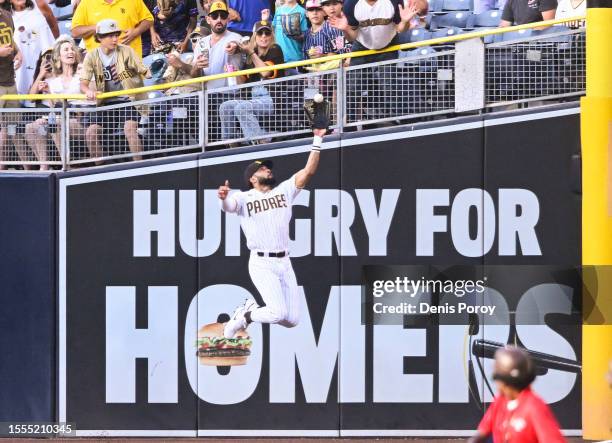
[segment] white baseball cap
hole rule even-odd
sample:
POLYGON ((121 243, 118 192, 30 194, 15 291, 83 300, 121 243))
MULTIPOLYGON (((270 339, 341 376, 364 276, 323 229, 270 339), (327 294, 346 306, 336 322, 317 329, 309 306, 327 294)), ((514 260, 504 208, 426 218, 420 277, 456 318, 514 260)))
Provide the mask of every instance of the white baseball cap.
POLYGON ((101 35, 122 32, 116 20, 110 19, 104 19, 96 24, 96 34, 101 35))
POLYGON ((321 4, 319 0, 307 0, 305 7, 305 9, 321 8, 321 4))

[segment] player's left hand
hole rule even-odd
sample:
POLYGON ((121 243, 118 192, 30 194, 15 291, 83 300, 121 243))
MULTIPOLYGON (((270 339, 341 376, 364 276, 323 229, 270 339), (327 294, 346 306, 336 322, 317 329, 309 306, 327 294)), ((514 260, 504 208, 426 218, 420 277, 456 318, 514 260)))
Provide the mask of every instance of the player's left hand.
POLYGON ((222 200, 225 200, 230 190, 229 183, 229 182, 230 181, 226 180, 224 185, 220 186, 218 190, 218 198, 222 200))

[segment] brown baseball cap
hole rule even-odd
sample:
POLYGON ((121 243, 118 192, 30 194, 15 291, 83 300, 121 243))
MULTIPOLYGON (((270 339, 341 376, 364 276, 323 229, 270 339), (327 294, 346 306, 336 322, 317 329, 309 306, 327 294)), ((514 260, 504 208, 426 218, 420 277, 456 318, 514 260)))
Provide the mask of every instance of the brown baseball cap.
POLYGON ((270 160, 256 160, 248 165, 244 173, 244 177, 245 183, 249 189, 252 188, 252 184, 250 182, 250 178, 263 166, 265 166, 272 170, 273 166, 273 162, 270 160))
POLYGON ((263 29, 267 29, 271 31, 272 31, 271 22, 266 20, 262 20, 257 22, 254 24, 253 32, 256 33, 260 30, 263 29))

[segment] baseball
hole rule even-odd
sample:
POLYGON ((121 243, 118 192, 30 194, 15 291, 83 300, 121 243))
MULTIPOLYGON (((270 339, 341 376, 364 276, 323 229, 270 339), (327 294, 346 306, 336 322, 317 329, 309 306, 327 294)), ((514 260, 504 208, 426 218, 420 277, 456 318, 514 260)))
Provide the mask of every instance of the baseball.
POLYGON ((315 94, 317 95, 314 95, 313 99, 315 103, 322 103, 324 99, 323 95, 319 93, 315 94))

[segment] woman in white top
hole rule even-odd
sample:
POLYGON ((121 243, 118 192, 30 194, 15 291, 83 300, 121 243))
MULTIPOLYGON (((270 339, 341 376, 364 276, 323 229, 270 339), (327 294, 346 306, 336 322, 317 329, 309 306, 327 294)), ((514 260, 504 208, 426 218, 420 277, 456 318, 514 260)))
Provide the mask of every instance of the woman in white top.
POLYGON ((53 45, 54 39, 51 29, 45 17, 38 8, 37 3, 32 0, 10 0, 12 13, 15 29, 14 38, 23 56, 23 63, 20 69, 16 70, 16 86, 19 94, 25 94, 29 91, 33 81, 34 72, 38 58, 43 50, 53 45))
MULTIPOLYGON (((81 60, 80 52, 71 37, 61 36, 53 45, 50 72, 44 61, 41 66, 40 73, 29 91, 32 94, 48 93, 55 94, 81 94, 78 71, 81 60)), ((47 150, 47 133, 50 133, 58 152, 52 154, 50 160, 59 159, 61 133, 58 122, 49 121, 54 117, 59 120, 61 114, 51 111, 49 115, 39 119, 32 123, 26 125, 26 138, 39 161, 44 162, 48 161, 49 157, 47 150)), ((84 134, 83 127, 77 118, 71 118, 69 124, 70 138, 82 138, 84 134)), ((68 100, 71 105, 84 103, 76 100, 68 100)), ((42 164, 40 170, 48 170, 48 165, 42 164)), ((54 107, 53 99, 47 105, 54 107)))

